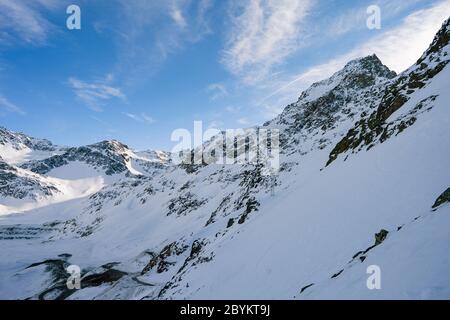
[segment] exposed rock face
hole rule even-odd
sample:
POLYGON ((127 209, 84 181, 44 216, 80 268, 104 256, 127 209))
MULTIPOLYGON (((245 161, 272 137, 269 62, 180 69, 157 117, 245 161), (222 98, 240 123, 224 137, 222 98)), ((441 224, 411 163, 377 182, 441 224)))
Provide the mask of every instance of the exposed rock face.
POLYGON ((375 235, 375 244, 376 246, 384 242, 384 241, 389 233, 387 230, 382 229, 380 232, 375 235))
POLYGON ((450 202, 450 188, 449 188, 441 194, 437 199, 433 205, 432 208, 435 209, 444 204, 450 202))
POLYGON ((118 270, 113 269, 109 269, 101 273, 88 275, 83 278, 82 281, 84 286, 87 287, 97 287, 103 284, 113 283, 116 282, 126 275, 126 273, 118 270))

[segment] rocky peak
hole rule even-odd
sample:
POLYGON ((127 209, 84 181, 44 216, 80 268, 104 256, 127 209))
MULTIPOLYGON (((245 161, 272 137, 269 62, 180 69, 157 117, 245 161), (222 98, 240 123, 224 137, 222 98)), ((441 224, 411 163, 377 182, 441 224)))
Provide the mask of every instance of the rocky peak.
POLYGON ((396 73, 383 64, 377 56, 374 54, 372 55, 356 59, 349 62, 340 70, 335 73, 329 78, 313 84, 306 90, 302 93, 298 100, 297 104, 302 103, 311 102, 322 97, 330 92, 334 90, 361 90, 395 77, 396 73))
POLYGON ((351 61, 345 66, 341 72, 345 73, 346 77, 351 77, 356 75, 365 74, 371 75, 372 77, 385 78, 390 79, 396 76, 396 73, 383 64, 377 55, 373 54, 365 57, 356 59, 351 61))
POLYGON ((315 83, 300 96, 297 102, 287 106, 279 117, 264 125, 289 126, 282 138, 282 144, 292 145, 298 139, 292 137, 295 133, 308 134, 320 127, 323 132, 337 127, 336 123, 352 119, 366 109, 371 108, 374 100, 381 99, 381 87, 395 77, 396 73, 384 65, 375 54, 352 60, 328 79, 315 83))
POLYGON ((116 140, 106 140, 95 144, 89 145, 86 147, 100 152, 112 153, 122 155, 126 155, 130 153, 131 152, 130 148, 126 145, 116 140))
POLYGON ((385 81, 394 78, 397 74, 382 63, 378 57, 374 54, 372 55, 350 61, 343 69, 336 74, 336 77, 340 80, 335 88, 346 90, 362 90, 368 88, 385 81))
POLYGON ((0 145, 8 145, 14 149, 19 150, 28 148, 33 150, 44 151, 53 151, 57 149, 51 142, 45 139, 39 139, 28 136, 24 134, 11 131, 3 127, 0 127, 0 145))

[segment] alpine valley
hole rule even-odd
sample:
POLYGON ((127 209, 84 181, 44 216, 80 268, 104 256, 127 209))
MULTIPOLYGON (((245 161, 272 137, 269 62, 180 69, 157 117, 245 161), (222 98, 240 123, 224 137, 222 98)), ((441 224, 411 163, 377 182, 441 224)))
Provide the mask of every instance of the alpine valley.
POLYGON ((351 61, 330 78, 314 84, 278 116, 259 128, 280 130, 280 169, 277 175, 264 175, 262 164, 219 165, 176 165, 170 153, 161 151, 136 152, 118 141, 106 141, 82 147, 62 146, 0 128, 0 299, 372 299, 450 299, 450 65, 450 20, 446 20, 425 53, 410 68, 398 75, 387 67, 374 55, 351 61), (66 284, 70 264, 81 267, 81 290, 70 290, 66 284), (380 290, 369 290, 367 284, 369 266, 379 266, 381 286, 380 290))

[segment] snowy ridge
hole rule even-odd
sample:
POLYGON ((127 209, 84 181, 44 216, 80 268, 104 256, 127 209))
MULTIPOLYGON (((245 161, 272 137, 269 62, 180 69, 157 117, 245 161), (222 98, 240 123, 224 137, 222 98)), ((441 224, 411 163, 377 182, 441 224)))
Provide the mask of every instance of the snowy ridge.
POLYGON ((55 147, 51 142, 34 138, 2 129, 1 134, 3 147, 0 151, 0 157, 5 160, 0 162, 0 172, 2 179, 2 183, 0 191, 3 197, 0 201, 2 215, 13 213, 22 212, 60 202, 87 196, 98 191, 105 186, 127 176, 140 175, 151 175, 160 170, 164 169, 170 161, 170 154, 164 152, 150 151, 135 153, 126 146, 117 141, 105 141, 92 145, 74 148, 63 148, 55 147))
POLYGON ((95 144, 74 148, 69 148, 63 153, 46 159, 34 161, 30 161, 22 165, 22 167, 31 171, 42 174, 47 174, 53 170, 68 165, 72 162, 82 162, 88 164, 93 168, 104 173, 109 176, 117 174, 128 174, 137 175, 145 173, 134 168, 134 165, 152 167, 164 166, 169 161, 169 157, 166 153, 148 152, 137 154, 127 146, 117 141, 113 140, 111 141, 105 141, 95 144))
POLYGON ((281 168, 278 175, 268 176, 262 174, 262 165, 174 165, 166 153, 138 153, 115 141, 66 150, 63 154, 23 164, 21 170, 41 178, 67 181, 99 176, 102 182, 82 196, 42 206, 22 214, 11 214, 0 218, 0 241, 5 250, 0 251, 0 298, 15 299, 236 299, 397 298, 421 299, 425 298, 446 299, 450 298, 449 251, 450 202, 448 160, 450 156, 450 113, 449 24, 447 20, 430 47, 414 66, 398 76, 388 70, 375 55, 353 61, 329 79, 315 84, 301 95, 297 102, 286 107, 282 114, 262 127, 281 129, 281 168), (65 268, 72 263, 82 267, 82 290, 67 290, 65 268), (382 272, 382 290, 367 290, 367 266, 378 265, 382 272))
POLYGON ((49 140, 33 138, 22 133, 18 133, 10 131, 4 128, 0 127, 0 156, 3 161, 13 164, 20 164, 32 160, 38 160, 47 158, 51 155, 62 153, 65 148, 53 145, 49 140))

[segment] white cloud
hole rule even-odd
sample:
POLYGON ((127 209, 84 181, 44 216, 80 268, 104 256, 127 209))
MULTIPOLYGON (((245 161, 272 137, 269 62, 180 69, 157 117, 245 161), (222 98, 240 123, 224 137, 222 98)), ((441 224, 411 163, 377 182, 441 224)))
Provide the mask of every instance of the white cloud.
POLYGON ((120 5, 120 21, 116 24, 111 25, 103 21, 97 21, 96 26, 103 33, 107 27, 109 32, 117 35, 118 57, 115 73, 121 79, 131 85, 154 73, 170 55, 182 49, 187 45, 198 42, 211 32, 208 14, 212 6, 212 0, 202 0, 198 1, 184 0, 151 1, 145 0, 117 0, 120 5))
POLYGON ((47 10, 52 10, 58 7, 59 4, 54 0, 39 0, 35 1, 29 0, 23 0, 19 1, 15 0, 0 0, 0 42, 4 44, 13 44, 19 42, 23 42, 35 45, 41 45, 45 43, 53 27, 53 26, 44 16, 43 12, 47 10))
POLYGON ((353 56, 360 56, 375 53, 390 68, 398 72, 403 71, 415 62, 429 46, 434 36, 441 26, 445 19, 449 18, 450 8, 450 0, 445 0, 431 8, 417 11, 405 18, 400 26, 388 31, 381 35, 369 41, 353 51, 353 56))
POLYGON ((237 121, 238 124, 243 125, 249 125, 250 122, 249 121, 247 118, 239 118, 237 121))
POLYGON ((269 73, 272 67, 283 62, 285 58, 289 56, 301 46, 301 24, 312 4, 313 0, 251 0, 243 2, 236 0, 231 10, 230 18, 231 22, 231 29, 223 56, 222 63, 233 73, 242 76, 245 82, 252 83, 263 80, 269 73))
POLYGON ((148 123, 153 123, 156 121, 151 117, 149 116, 144 113, 142 113, 141 116, 144 121, 148 123))
POLYGON ((198 3, 197 14, 195 19, 196 21, 197 28, 200 32, 193 36, 193 42, 201 40, 204 36, 211 33, 212 31, 210 27, 210 21, 209 14, 210 10, 213 6, 215 0, 199 0, 198 3))
POLYGON ((385 65, 397 72, 401 72, 416 62, 423 52, 427 49, 436 33, 440 28, 445 19, 449 18, 450 6, 450 0, 444 0, 429 8, 417 11, 407 16, 398 27, 393 28, 371 39, 347 53, 322 65, 314 67, 304 74, 306 79, 316 79, 321 74, 329 75, 343 66, 348 61, 355 58, 369 55, 375 53, 385 65))
POLYGON ((133 120, 139 122, 143 123, 150 124, 154 123, 155 121, 153 118, 144 113, 139 114, 127 113, 123 113, 124 115, 133 120))
POLYGON ((172 18, 177 25, 179 27, 183 29, 184 28, 187 26, 187 23, 183 15, 182 11, 178 8, 173 8, 170 14, 172 18))
POLYGON ((125 94, 118 88, 113 87, 109 85, 107 81, 102 80, 91 83, 85 82, 72 77, 68 81, 69 85, 74 91, 78 98, 82 100, 85 103, 91 108, 96 111, 101 111, 103 102, 115 98, 126 99, 125 94))
POLYGON ((225 97, 229 95, 228 91, 225 85, 221 83, 213 83, 209 85, 208 84, 207 91, 212 94, 211 95, 210 100, 214 101, 215 100, 225 97))
POLYGON ((311 67, 301 74, 293 75, 282 83, 275 86, 271 93, 265 96, 259 103, 263 103, 271 98, 276 98, 279 102, 281 96, 284 102, 286 99, 290 101, 297 98, 300 92, 305 89, 314 82, 325 79, 340 69, 348 62, 353 59, 369 55, 375 53, 385 65, 397 72, 401 72, 416 62, 432 41, 435 34, 439 29, 450 11, 450 0, 446 0, 440 2, 429 8, 416 11, 404 18, 399 26, 390 29, 358 46, 346 53, 325 63, 311 67))
MULTIPOLYGON (((328 34, 333 37, 345 34, 351 31, 365 29, 366 27, 366 22, 368 17, 367 10, 369 4, 366 3, 366 5, 355 8, 351 8, 336 17, 332 20, 326 22, 329 26, 328 34)), ((378 0, 370 2, 370 5, 375 5, 380 6, 382 23, 403 12, 419 2, 424 2, 424 0, 378 0)))
POLYGON ((21 108, 11 102, 6 98, 4 96, 0 95, 0 108, 7 111, 8 112, 17 113, 21 115, 24 115, 25 113, 21 108))
POLYGON ((366 11, 366 7, 362 8, 351 8, 346 12, 338 16, 332 21, 330 23, 330 27, 328 33, 332 36, 337 36, 342 35, 354 29, 359 28, 366 28, 366 22, 367 16, 366 11))
POLYGON ((210 122, 207 128, 210 129, 219 129, 219 131, 222 127, 223 129, 224 123, 222 121, 216 120, 214 120, 210 122))
POLYGON ((241 109, 241 107, 229 106, 228 105, 225 109, 226 112, 236 114, 234 113, 238 113, 241 109))

